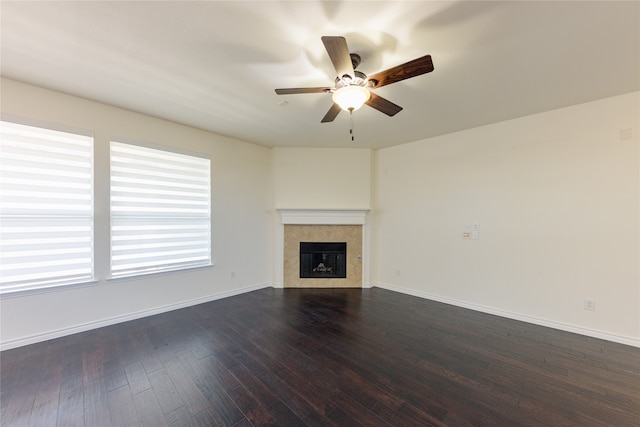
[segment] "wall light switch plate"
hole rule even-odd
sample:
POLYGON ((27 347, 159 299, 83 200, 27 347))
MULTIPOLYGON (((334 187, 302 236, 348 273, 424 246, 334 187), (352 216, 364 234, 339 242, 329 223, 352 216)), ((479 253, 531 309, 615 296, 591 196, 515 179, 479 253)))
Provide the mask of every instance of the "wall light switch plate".
POLYGON ((630 140, 632 137, 632 129, 630 128, 626 128, 624 129, 620 129, 620 140, 630 140))
POLYGON ((472 240, 479 240, 479 231, 473 231, 472 234, 472 240))

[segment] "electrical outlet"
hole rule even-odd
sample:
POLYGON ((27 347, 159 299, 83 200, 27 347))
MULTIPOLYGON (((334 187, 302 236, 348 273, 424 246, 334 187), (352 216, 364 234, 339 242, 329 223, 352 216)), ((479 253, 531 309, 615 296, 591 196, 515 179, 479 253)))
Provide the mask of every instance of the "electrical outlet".
POLYGON ((594 299, 586 298, 584 300, 584 309, 590 311, 595 311, 596 309, 596 303, 594 299))

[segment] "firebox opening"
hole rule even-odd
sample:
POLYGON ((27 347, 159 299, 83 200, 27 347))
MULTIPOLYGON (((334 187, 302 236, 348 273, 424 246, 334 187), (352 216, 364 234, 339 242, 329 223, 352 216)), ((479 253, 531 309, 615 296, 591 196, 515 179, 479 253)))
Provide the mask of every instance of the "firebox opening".
POLYGON ((346 242, 300 242, 300 278, 346 278, 346 242))

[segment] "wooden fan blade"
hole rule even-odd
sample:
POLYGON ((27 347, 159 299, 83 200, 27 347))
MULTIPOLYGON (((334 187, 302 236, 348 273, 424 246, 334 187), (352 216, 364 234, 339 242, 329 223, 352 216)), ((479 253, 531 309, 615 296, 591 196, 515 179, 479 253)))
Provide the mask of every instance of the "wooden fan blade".
POLYGON ((324 87, 316 87, 312 88, 293 88, 275 89, 275 92, 279 95, 299 94, 308 93, 327 93, 332 89, 324 87))
POLYGON ((403 108, 391 102, 386 99, 379 96, 372 92, 368 101, 366 101, 366 104, 389 116, 393 116, 402 110, 403 108))
POLYGON ((354 77, 354 72, 350 54, 346 41, 344 37, 326 36, 322 36, 321 39, 334 66, 338 77, 342 78, 345 74, 354 77))
POLYGON ((376 81, 373 87, 376 88, 410 78, 433 71, 434 69, 431 56, 429 54, 422 57, 375 74, 368 77, 369 82, 376 81))
POLYGON ((331 107, 325 115, 321 121, 321 123, 332 122, 340 112, 341 111, 341 107, 337 104, 333 103, 331 107))

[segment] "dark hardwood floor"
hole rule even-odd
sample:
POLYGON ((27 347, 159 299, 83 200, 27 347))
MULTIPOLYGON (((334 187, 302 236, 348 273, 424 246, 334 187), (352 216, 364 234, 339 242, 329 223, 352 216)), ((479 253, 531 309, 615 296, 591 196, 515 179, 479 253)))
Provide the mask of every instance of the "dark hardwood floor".
POLYGON ((640 349, 498 317, 375 288, 371 289, 265 289, 201 305, 2 352, 1 356, 1 406, 3 426, 238 426, 598 426, 640 426, 640 349))

